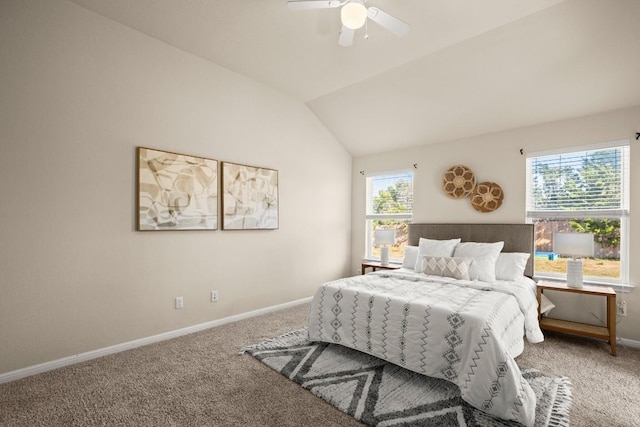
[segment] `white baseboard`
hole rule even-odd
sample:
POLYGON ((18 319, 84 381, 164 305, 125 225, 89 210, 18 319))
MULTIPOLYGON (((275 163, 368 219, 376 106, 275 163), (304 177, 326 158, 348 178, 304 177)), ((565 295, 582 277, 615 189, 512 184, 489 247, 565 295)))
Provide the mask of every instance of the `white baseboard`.
POLYGON ((623 338, 619 338, 618 341, 618 343, 622 345, 627 347, 636 348, 640 349, 640 341, 632 340, 623 338))
POLYGON ((311 301, 312 297, 302 299, 244 313, 172 331, 100 349, 74 355, 5 373, 0 375, 0 384, 9 382, 74 364, 154 343, 174 338, 230 323, 278 311, 287 308, 306 303, 311 301))

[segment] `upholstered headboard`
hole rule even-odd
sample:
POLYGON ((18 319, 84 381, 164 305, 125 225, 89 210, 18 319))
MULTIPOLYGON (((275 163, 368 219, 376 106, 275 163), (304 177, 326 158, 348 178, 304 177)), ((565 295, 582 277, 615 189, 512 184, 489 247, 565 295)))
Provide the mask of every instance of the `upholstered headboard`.
POLYGON ((504 241, 504 247, 502 252, 521 252, 530 254, 524 274, 532 278, 534 271, 534 229, 532 224, 437 224, 423 223, 421 224, 409 224, 408 245, 418 246, 420 237, 439 240, 459 238, 464 242, 481 242, 488 243, 504 241))

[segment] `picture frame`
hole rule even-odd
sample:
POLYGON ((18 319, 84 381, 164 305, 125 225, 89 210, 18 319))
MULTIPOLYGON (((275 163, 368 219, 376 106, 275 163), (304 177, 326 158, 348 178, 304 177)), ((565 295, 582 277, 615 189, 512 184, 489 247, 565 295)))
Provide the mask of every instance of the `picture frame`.
POLYGON ((216 230, 218 226, 218 160, 142 147, 137 147, 137 204, 136 227, 137 231, 194 230, 216 230))
POLYGON ((221 184, 222 188, 222 230, 271 230, 279 228, 279 192, 278 171, 274 169, 246 165, 229 162, 222 162, 221 184))

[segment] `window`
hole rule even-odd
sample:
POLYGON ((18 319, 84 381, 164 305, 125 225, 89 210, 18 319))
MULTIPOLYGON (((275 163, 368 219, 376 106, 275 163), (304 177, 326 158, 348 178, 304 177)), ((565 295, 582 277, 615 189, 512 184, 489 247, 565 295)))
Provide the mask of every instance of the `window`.
POLYGON ((535 224, 535 276, 561 278, 566 277, 566 261, 553 252, 553 235, 560 232, 583 233, 593 233, 594 245, 593 257, 583 258, 584 281, 608 283, 628 283, 628 256, 629 178, 629 141, 624 141, 582 148, 574 151, 560 151, 540 153, 532 153, 527 156, 527 220, 535 224))
POLYGON ((380 248, 374 245, 374 230, 379 228, 396 229, 396 243, 389 248, 390 260, 400 262, 403 257, 408 238, 408 224, 412 221, 413 199, 413 171, 402 171, 391 173, 367 176, 366 183, 366 259, 380 259, 380 248))

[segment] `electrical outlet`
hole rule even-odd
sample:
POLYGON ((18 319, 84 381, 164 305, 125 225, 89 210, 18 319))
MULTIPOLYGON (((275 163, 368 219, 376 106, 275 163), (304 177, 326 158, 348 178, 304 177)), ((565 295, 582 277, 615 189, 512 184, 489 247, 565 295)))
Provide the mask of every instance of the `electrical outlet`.
POLYGON ((627 308, 626 301, 622 300, 617 302, 617 314, 620 316, 627 316, 627 308))
POLYGON ((175 309, 182 309, 184 305, 184 301, 183 297, 176 297, 175 300, 175 309))
POLYGON ((211 290, 211 302, 217 302, 219 299, 219 295, 217 290, 213 290, 212 292, 211 290))

